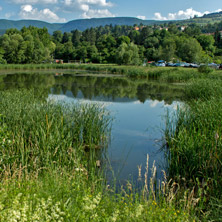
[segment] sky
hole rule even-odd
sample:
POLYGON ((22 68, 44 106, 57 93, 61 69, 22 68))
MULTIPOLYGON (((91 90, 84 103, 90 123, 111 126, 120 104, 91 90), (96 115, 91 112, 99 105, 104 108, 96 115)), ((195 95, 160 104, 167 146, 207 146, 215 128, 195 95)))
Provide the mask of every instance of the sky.
POLYGON ((23 19, 31 19, 44 21, 52 23, 64 23, 76 19, 110 17, 136 17, 141 19, 170 20, 185 19, 195 16, 193 15, 201 16, 204 14, 215 12, 222 11, 222 0, 0 0, 0 19, 20 20, 23 19))

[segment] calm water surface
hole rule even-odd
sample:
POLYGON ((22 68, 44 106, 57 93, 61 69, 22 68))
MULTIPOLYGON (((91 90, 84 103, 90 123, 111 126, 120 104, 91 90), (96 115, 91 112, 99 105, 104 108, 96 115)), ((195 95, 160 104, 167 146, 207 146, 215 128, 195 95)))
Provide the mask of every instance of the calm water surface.
POLYGON ((161 172, 166 166, 164 154, 160 149, 161 141, 165 124, 164 118, 167 109, 173 112, 177 107, 182 96, 182 87, 170 84, 150 81, 146 80, 135 80, 124 77, 84 76, 73 75, 68 73, 64 74, 58 73, 45 74, 41 73, 16 74, 0 75, 0 90, 15 88, 29 88, 34 87, 47 97, 68 102, 73 101, 78 101, 92 103, 101 103, 109 110, 113 118, 111 138, 106 154, 116 178, 121 181, 129 179, 136 179, 138 175, 137 165, 142 165, 142 173, 144 172, 146 163, 146 155, 149 154, 149 166, 151 169, 154 159, 157 167, 157 172, 161 172))

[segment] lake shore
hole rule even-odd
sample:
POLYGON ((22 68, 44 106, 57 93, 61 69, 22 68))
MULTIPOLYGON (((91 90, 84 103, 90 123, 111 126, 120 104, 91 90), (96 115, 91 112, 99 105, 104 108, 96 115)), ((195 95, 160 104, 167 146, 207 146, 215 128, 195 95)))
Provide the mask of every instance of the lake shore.
MULTIPOLYGON (((166 180, 159 188, 155 179, 155 169, 153 165, 151 181, 147 181, 146 174, 145 175, 142 193, 137 190, 129 180, 126 187, 116 193, 115 187, 107 187, 106 181, 103 172, 99 172, 96 166, 97 157, 89 155, 93 164, 89 166, 82 152, 65 152, 67 147, 74 147, 68 143, 70 138, 64 140, 59 137, 64 134, 57 133, 58 142, 65 142, 61 145, 64 155, 60 156, 56 150, 51 150, 55 143, 51 123, 56 131, 69 133, 66 125, 60 125, 61 123, 70 122, 61 119, 61 113, 55 118, 56 113, 61 108, 51 109, 49 104, 45 103, 41 104, 42 92, 32 94, 33 100, 42 107, 47 107, 48 111, 32 105, 26 95, 32 92, 16 90, 9 89, 2 92, 0 109, 1 107, 0 135, 4 143, 0 144, 5 148, 1 156, 5 158, 1 170, 1 181, 0 190, 7 195, 2 196, 1 209, 4 220, 14 209, 18 214, 25 211, 27 215, 31 215, 33 209, 40 209, 45 203, 48 207, 44 212, 48 217, 47 212, 57 212, 64 221, 72 221, 76 216, 84 221, 90 220, 107 221, 119 220, 126 221, 146 221, 146 217, 154 220, 176 220, 180 221, 201 220, 216 219, 221 218, 220 210, 221 202, 220 196, 221 184, 221 130, 221 88, 222 83, 220 75, 221 71, 214 71, 209 74, 197 72, 199 70, 178 69, 139 67, 133 67, 144 71, 155 70, 154 80, 161 80, 165 83, 159 86, 162 88, 172 81, 176 87, 181 85, 184 89, 182 93, 186 102, 186 109, 180 109, 174 119, 166 119, 168 128, 165 133, 166 139, 166 144, 169 160, 169 167, 166 180), (71 161, 73 165, 72 169, 62 168, 57 165, 59 163, 67 165, 65 161, 71 161), (17 128, 12 119, 16 118, 23 123, 23 127, 18 123, 17 128), (36 154, 42 150, 41 157, 44 161, 39 161, 36 154), (38 122, 30 119, 30 111, 32 119, 39 118, 38 122), (36 129, 30 137, 30 129, 36 129), (161 189, 166 189, 163 198, 161 189), (62 128, 57 130, 56 122, 62 128), (34 208, 26 208, 31 204, 34 208), (21 131, 25 134, 14 133, 21 131), (13 93, 19 95, 14 98, 13 93), (40 95, 40 99, 34 98, 40 95), (53 207, 58 206, 57 211, 53 207), (13 100, 15 104, 10 104, 13 100), (17 152, 15 156, 11 154, 17 152), (182 176, 186 180, 181 180, 182 176)), ((142 90, 140 79, 145 79, 148 92, 151 88, 148 83, 151 78, 151 73, 149 77, 127 78, 123 83, 138 89, 142 90)), ((89 127, 84 116, 82 116, 83 127, 89 127)), ((36 68, 35 73, 49 71, 36 68)), ((33 77, 30 73, 31 78, 38 80, 38 73, 33 77)), ((97 134, 97 142, 100 142, 101 135, 97 134)), ((53 73, 63 69, 52 69, 53 73)), ((52 82, 57 77, 52 74, 52 82)), ((159 94, 158 86, 154 93, 159 94)), ((176 88, 171 92, 178 93, 176 88)), ((101 116, 98 112, 94 117, 101 116)), ((129 71, 129 65, 124 68, 129 71)), ((78 148, 83 148, 80 142, 78 148)), ((15 67, 14 71, 21 70, 15 67)), ((87 137, 92 134, 87 132, 87 137)), ((76 133, 77 137, 82 133, 76 133)), ((111 79, 116 76, 112 74, 111 79)), ((44 82, 39 81, 43 86, 44 82)))

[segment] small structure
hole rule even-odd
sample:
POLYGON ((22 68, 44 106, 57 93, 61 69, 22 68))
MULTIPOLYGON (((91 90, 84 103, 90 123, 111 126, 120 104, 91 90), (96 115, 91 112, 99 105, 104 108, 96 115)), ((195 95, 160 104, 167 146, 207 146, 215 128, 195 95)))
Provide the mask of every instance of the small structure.
POLYGON ((63 60, 61 59, 56 59, 55 58, 54 63, 60 64, 63 64, 63 60))

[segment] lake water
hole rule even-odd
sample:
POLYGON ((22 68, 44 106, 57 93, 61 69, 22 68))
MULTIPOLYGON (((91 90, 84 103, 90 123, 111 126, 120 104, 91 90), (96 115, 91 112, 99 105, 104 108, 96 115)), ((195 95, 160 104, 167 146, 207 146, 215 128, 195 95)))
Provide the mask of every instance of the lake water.
MULTIPOLYGON (((117 76, 111 76, 109 77, 96 75, 75 75, 68 72, 64 73, 16 73, 0 75, 0 89, 29 88, 33 87, 37 89, 46 97, 69 102, 74 101, 93 103, 100 103, 108 109, 113 117, 112 128, 110 143, 106 152, 106 156, 114 173, 117 180, 122 182, 128 179, 135 180, 138 175, 137 165, 142 165, 142 174, 144 174, 147 154, 149 154, 149 168, 151 168, 154 160, 157 167, 157 171, 160 175, 162 169, 165 169, 166 165, 163 151, 160 150, 161 146, 165 124, 165 117, 167 109, 173 112, 177 107, 182 96, 182 87, 172 84, 143 80, 138 80, 117 76)), ((111 171, 108 171, 108 175, 111 175, 111 171)))

